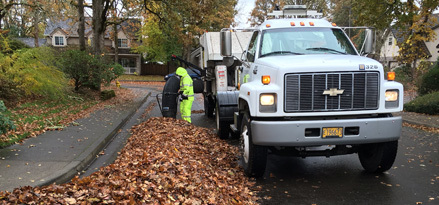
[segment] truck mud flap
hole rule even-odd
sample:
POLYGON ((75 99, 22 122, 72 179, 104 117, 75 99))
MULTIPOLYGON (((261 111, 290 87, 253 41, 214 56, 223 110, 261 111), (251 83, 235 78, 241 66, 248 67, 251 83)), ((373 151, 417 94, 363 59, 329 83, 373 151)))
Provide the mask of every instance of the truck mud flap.
POLYGON ((216 97, 218 108, 219 117, 220 121, 228 121, 233 122, 234 116, 233 117, 234 113, 238 111, 238 103, 239 91, 227 91, 223 92, 218 92, 216 97))
POLYGON ((201 79, 193 78, 193 83, 194 93, 203 93, 204 89, 204 83, 201 79))

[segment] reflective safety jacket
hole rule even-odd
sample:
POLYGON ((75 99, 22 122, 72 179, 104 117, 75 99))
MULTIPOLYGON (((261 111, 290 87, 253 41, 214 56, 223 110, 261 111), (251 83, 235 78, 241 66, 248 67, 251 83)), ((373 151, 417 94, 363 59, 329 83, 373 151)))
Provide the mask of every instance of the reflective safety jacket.
POLYGON ((190 77, 185 69, 181 67, 178 67, 175 73, 181 77, 180 84, 180 91, 183 91, 183 94, 187 96, 188 96, 188 100, 194 101, 194 96, 193 81, 191 77, 190 77))

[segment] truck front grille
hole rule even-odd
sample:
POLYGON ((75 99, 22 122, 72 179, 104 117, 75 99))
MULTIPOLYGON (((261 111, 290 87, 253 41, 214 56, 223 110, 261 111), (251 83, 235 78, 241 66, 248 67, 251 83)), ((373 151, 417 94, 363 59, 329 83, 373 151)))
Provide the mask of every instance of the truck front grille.
POLYGON ((285 99, 284 108, 285 112, 298 112, 321 111, 340 111, 361 110, 378 109, 379 97, 379 72, 343 72, 339 73, 316 73, 294 74, 285 74, 285 99), (333 97, 329 95, 331 88, 333 97), (325 90, 328 94, 323 94, 325 90), (342 94, 339 93, 343 90, 342 94))

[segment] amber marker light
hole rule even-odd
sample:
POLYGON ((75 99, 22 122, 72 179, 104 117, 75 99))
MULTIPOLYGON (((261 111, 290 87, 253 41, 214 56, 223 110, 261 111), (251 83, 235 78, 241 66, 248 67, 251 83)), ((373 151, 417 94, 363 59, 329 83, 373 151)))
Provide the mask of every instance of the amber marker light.
POLYGON ((314 26, 314 22, 309 22, 310 27, 311 26, 314 26))
POLYGON ((336 23, 332 23, 332 26, 336 27, 337 26, 336 23))
POLYGON ((302 26, 305 26, 305 23, 304 22, 300 22, 301 27, 302 26))
POLYGON ((290 22, 291 27, 292 26, 295 26, 295 23, 294 22, 290 22))
POLYGON ((266 24, 266 28, 270 28, 272 26, 270 24, 266 24))
POLYGON ((396 72, 388 72, 387 75, 387 80, 390 81, 394 81, 396 76, 395 73, 396 72))
POLYGON ((271 79, 269 75, 266 75, 262 76, 262 82, 264 85, 268 85, 271 81, 271 79))

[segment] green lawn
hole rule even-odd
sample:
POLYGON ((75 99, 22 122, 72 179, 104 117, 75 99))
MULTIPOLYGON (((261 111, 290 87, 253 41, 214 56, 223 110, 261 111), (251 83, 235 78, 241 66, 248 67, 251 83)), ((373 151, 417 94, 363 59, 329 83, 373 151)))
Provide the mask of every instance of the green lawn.
POLYGON ((123 75, 119 77, 118 80, 125 81, 164 81, 164 76, 156 75, 123 75))
POLYGON ((99 100, 83 98, 79 96, 70 96, 64 99, 54 100, 41 99, 21 104, 13 108, 11 108, 5 113, 16 126, 16 130, 5 135, 0 136, 0 147, 4 147, 20 141, 28 137, 37 135, 43 132, 47 129, 58 129, 66 126, 66 122, 70 122, 78 113, 99 103, 99 100))

